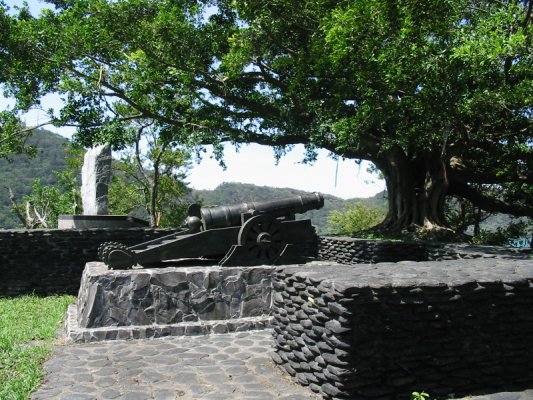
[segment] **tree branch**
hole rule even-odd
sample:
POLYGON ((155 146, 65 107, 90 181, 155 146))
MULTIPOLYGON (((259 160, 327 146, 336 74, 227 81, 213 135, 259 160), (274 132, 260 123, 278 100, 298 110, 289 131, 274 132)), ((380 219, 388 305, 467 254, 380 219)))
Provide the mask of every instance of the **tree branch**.
POLYGON ((144 178, 147 182, 150 182, 150 179, 145 170, 142 164, 142 161, 140 155, 140 142, 142 134, 145 128, 147 128, 147 125, 142 125, 144 126, 139 127, 137 131, 137 135, 135 143, 135 157, 137 165, 137 168, 139 172, 144 178))
MULTIPOLYGON (((41 215, 37 209, 37 208, 34 203, 31 203, 33 207, 33 211, 38 221, 44 228, 48 228, 48 225, 46 221, 47 216, 48 212, 48 204, 49 206, 48 202, 43 209, 43 215, 41 215)), ((30 206, 30 201, 26 203, 30 206)), ((29 207, 26 208, 29 209, 29 207)))
POLYGON ((23 216, 17 202, 16 201, 14 194, 11 188, 6 186, 4 186, 8 191, 10 201, 12 205, 13 210, 14 210, 17 217, 21 222, 25 228, 27 228, 32 229, 29 225, 29 221, 23 216))
POLYGON ((476 190, 464 183, 455 181, 452 181, 448 189, 448 195, 454 195, 462 197, 469 200, 476 206, 486 211, 503 213, 518 216, 524 216, 533 217, 533 207, 514 204, 509 204, 495 198, 485 196, 476 190))
POLYGON ((453 178, 455 180, 465 183, 498 184, 513 182, 529 184, 533 184, 533 171, 530 171, 526 174, 515 172, 509 172, 504 174, 493 171, 483 171, 479 172, 475 171, 459 157, 452 157, 449 163, 450 170, 450 174, 453 178))

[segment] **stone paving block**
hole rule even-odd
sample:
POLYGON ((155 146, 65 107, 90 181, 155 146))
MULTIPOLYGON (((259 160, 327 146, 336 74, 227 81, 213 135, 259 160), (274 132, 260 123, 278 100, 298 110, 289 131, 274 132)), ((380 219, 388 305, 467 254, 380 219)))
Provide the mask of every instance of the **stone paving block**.
POLYGON ((150 393, 142 392, 127 392, 118 398, 120 400, 144 400, 149 399, 152 397, 150 393))
POLYGON ((122 394, 120 391, 112 389, 107 389, 109 390, 104 390, 101 394, 102 399, 115 399, 122 395, 122 394))
POLYGON ((268 330, 196 337, 185 339, 178 337, 129 341, 113 341, 55 347, 54 357, 44 364, 52 368, 50 377, 58 383, 58 387, 41 386, 31 399, 105 399, 206 400, 210 398, 236 399, 253 398, 275 399, 292 394, 308 399, 320 399, 315 394, 291 381, 277 370, 268 356, 272 332, 268 330), (82 376, 93 377, 91 382, 76 382, 72 376, 82 376), (261 356, 257 348, 261 346, 261 342, 269 343, 261 356), (250 341, 249 346, 237 345, 238 340, 250 341), (83 362, 82 366, 71 368, 69 361, 76 363, 83 362), (233 348, 234 352, 224 352, 228 348, 233 348), (247 355, 248 359, 242 359, 242 355, 247 355))
POLYGON ((63 400, 97 400, 97 398, 92 395, 74 394, 67 394, 63 396, 61 395, 57 398, 61 398, 63 400))

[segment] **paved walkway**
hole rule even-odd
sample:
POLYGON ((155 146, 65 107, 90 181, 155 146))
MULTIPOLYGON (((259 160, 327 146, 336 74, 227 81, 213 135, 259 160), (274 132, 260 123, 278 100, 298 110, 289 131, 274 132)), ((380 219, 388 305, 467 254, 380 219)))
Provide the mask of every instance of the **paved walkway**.
MULTIPOLYGON (((86 344, 57 346, 52 358, 45 363, 47 374, 43 384, 30 399, 89 400, 121 399, 132 400, 187 400, 191 399, 198 400, 218 399, 222 400, 253 399, 315 400, 320 398, 307 388, 297 384, 275 367, 268 354, 272 349, 271 330, 202 336, 172 337, 126 341, 111 341, 86 344)), ((520 392, 507 392, 475 397, 468 397, 463 400, 533 400, 533 389, 520 392)))
POLYGON ((159 400, 212 399, 274 399, 297 400, 320 399, 307 388, 294 383, 275 366, 268 353, 272 348, 271 330, 205 336, 173 337, 127 341, 113 341, 56 347, 53 357, 44 364, 47 374, 43 384, 31 399, 85 400, 116 399, 139 400, 155 399, 159 400))
POLYGON ((474 397, 470 396, 461 400, 533 400, 533 390, 527 390, 522 392, 504 392, 487 395, 474 397))

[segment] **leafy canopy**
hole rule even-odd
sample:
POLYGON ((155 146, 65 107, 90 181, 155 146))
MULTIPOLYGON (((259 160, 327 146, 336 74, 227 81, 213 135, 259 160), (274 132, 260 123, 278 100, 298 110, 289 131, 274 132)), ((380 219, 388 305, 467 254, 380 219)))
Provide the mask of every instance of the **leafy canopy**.
MULTIPOLYGON (((78 126, 77 139, 85 145, 107 141, 119 148, 132 141, 129 126, 136 121, 149 120, 172 141, 189 147, 212 143, 221 157, 221 142, 244 143, 252 142, 274 146, 279 156, 297 142, 307 145, 307 160, 313 160, 316 148, 324 148, 339 156, 372 161, 381 168, 394 151, 409 160, 422 159, 433 168, 441 164, 445 170, 447 193, 470 199, 484 207, 533 216, 531 190, 533 163, 532 108, 533 100, 532 1, 431 0, 427 2, 375 0, 362 1, 214 0, 51 1, 57 8, 33 17, 23 10, 16 16, 9 16, 3 7, 0 79, 7 93, 18 98, 9 118, 36 104, 45 93, 60 92, 65 107, 49 116, 54 124, 78 126), (475 189, 472 185, 497 184, 503 191, 497 202, 475 189)), ((13 119, 3 130, 2 139, 17 129, 13 119)))

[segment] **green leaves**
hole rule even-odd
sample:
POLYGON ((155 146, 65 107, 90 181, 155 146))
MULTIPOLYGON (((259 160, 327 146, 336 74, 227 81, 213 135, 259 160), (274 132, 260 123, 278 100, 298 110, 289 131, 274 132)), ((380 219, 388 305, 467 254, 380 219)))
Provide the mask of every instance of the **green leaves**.
POLYGON ((418 392, 414 391, 416 392, 412 392, 411 396, 411 400, 428 400, 430 399, 430 395, 427 393, 423 391, 422 392, 418 392))
POLYGON ((367 206, 362 203, 353 203, 355 204, 350 204, 342 211, 332 211, 328 218, 328 230, 336 234, 353 236, 353 235, 374 227, 383 221, 385 217, 385 214, 383 210, 375 207, 367 206))
MULTIPOLYGON (((513 175, 497 164, 525 171, 531 164, 521 146, 531 147, 531 108, 533 94, 531 36, 531 18, 525 14, 527 2, 485 2, 474 4, 467 0, 432 0, 427 2, 375 0, 350 2, 271 0, 174 1, 170 0, 78 1, 61 2, 59 9, 36 18, 27 15, 11 16, 1 12, 0 81, 18 103, 3 119, 11 121, 1 135, 13 138, 20 112, 36 105, 46 93, 60 93, 66 101, 52 124, 78 126, 77 140, 85 145, 108 142, 121 149, 135 141, 135 128, 149 119, 169 142, 197 148, 205 144, 238 143, 253 142, 275 146, 279 154, 294 144, 302 143, 309 149, 324 148, 344 157, 366 159, 384 165, 392 151, 401 151, 408 160, 439 157, 444 167, 455 157, 468 160, 474 174, 491 184, 513 175)), ((20 143, 12 140, 7 149, 21 149, 20 143)))
POLYGON ((20 121, 16 116, 16 115, 8 110, 0 112, 0 158, 5 158, 9 159, 11 155, 25 153, 32 155, 36 150, 30 146, 26 146, 26 141, 30 132, 25 130, 20 121))
POLYGON ((184 219, 188 204, 184 197, 191 191, 185 182, 186 172, 189 167, 190 154, 185 148, 175 145, 171 130, 163 128, 152 122, 146 121, 144 125, 138 127, 131 146, 127 147, 122 153, 121 159, 114 166, 115 171, 109 193, 111 213, 134 215, 143 218, 148 218, 153 227, 177 227, 184 219))

